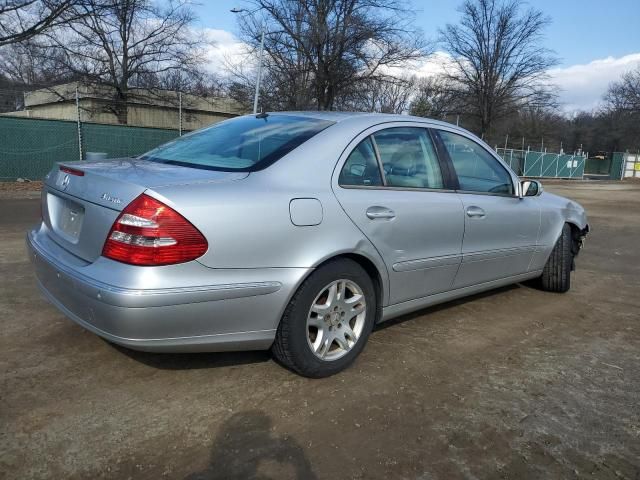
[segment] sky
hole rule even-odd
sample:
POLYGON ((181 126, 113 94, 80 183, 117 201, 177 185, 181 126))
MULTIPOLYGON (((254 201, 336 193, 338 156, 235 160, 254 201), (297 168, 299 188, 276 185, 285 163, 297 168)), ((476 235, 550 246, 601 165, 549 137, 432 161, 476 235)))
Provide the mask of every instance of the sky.
MULTIPOLYGON (((560 60, 560 64, 548 72, 557 86, 563 110, 568 113, 580 110, 590 110, 597 107, 609 83, 617 79, 625 72, 640 64, 640 0, 531 0, 529 4, 545 12, 553 20, 545 35, 545 46, 555 51, 560 60)), ((242 48, 235 35, 237 31, 236 16, 229 11, 235 7, 241 8, 247 5, 244 0, 200 0, 194 11, 199 15, 198 26, 209 31, 210 37, 218 44, 208 53, 212 70, 219 70, 222 60, 225 56, 233 58, 242 48)), ((428 39, 436 40, 438 29, 448 23, 456 23, 459 18, 457 8, 461 1, 454 0, 408 0, 415 10, 415 25, 422 29, 428 39)), ((424 76, 437 72, 443 57, 437 51, 435 56, 424 64, 419 70, 424 76)))

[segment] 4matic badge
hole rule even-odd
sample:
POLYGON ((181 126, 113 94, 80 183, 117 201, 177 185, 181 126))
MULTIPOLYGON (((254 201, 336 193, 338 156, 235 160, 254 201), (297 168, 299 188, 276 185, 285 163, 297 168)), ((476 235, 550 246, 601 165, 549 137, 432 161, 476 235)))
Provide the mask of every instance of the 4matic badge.
POLYGON ((106 193, 102 193, 101 197, 100 198, 109 202, 111 202, 115 204, 121 204, 122 202, 122 200, 120 198, 109 195, 111 194, 106 193))

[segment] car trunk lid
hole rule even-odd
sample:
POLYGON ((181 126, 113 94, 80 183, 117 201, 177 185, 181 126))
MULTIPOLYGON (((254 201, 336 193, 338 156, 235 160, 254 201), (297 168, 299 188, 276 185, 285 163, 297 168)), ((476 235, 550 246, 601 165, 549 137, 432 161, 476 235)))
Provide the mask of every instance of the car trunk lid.
POLYGON ((146 190, 163 187, 196 183, 218 183, 239 180, 249 175, 243 172, 224 172, 191 168, 135 159, 118 159, 109 161, 89 162, 62 162, 46 176, 42 196, 43 220, 49 229, 49 234, 54 241, 73 254, 91 263, 100 256, 105 241, 111 227, 121 211, 133 200, 146 190))

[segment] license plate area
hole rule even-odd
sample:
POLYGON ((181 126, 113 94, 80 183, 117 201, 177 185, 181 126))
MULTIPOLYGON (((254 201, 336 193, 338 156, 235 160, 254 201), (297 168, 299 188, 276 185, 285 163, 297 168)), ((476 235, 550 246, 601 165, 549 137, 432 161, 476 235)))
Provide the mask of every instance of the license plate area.
POLYGON ((47 203, 49 216, 54 232, 64 239, 72 243, 77 243, 82 229, 85 211, 83 206, 71 200, 49 193, 47 195, 47 203))

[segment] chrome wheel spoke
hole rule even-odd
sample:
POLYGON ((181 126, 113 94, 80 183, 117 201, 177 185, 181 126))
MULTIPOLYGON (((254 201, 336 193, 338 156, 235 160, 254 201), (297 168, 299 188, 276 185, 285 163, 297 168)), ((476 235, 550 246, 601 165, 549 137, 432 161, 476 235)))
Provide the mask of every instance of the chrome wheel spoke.
POLYGON ((344 301, 345 305, 350 306, 357 304, 362 301, 363 301, 364 297, 362 294, 354 293, 354 295, 344 301))
POLYGON ((366 308, 364 304, 363 303, 359 303, 351 307, 348 311, 350 315, 349 319, 360 314, 364 312, 366 308))
POLYGON ((312 317, 310 316, 308 320, 308 326, 317 328, 320 331, 324 329, 326 325, 323 319, 319 316, 312 317))
POLYGON ((351 340, 355 345, 355 341, 356 343, 358 337, 352 329, 347 323, 343 328, 343 333, 346 339, 351 340))
POLYGON ((327 335, 322 337, 317 349, 316 352, 321 358, 324 358, 329 350, 333 341, 333 336, 329 335, 327 335))
POLYGON ((335 341, 338 345, 341 348, 346 351, 350 349, 350 346, 348 341, 346 337, 344 336, 343 332, 338 332, 338 333, 335 337, 335 341))
POLYGON ((329 286, 328 291, 328 295, 326 305, 327 303, 327 308, 331 308, 336 303, 338 295, 338 287, 337 283, 334 283, 329 286))
POLYGON ((325 304, 313 304, 311 308, 311 311, 318 314, 319 315, 324 315, 328 313, 331 307, 331 305, 325 304))

